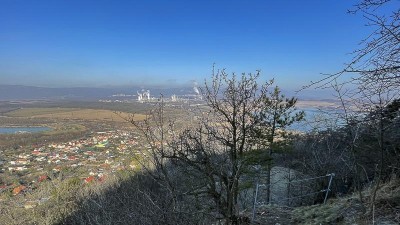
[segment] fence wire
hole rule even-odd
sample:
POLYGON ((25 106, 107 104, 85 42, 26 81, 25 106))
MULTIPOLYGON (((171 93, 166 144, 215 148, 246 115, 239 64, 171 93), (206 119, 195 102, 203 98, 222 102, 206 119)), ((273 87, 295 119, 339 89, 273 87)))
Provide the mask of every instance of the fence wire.
MULTIPOLYGON (((287 181, 276 182, 268 184, 259 184, 257 181, 255 192, 253 206, 253 211, 252 220, 254 221, 256 211, 257 207, 258 207, 274 203, 275 204, 280 204, 286 201, 291 200, 300 199, 322 193, 325 193, 324 203, 326 202, 330 189, 332 182, 332 180, 335 175, 333 172, 329 174, 315 177, 300 179, 299 180, 287 181), (326 188, 321 190, 308 193, 296 196, 291 197, 289 196, 290 194, 291 187, 295 188, 297 186, 295 185, 291 186, 291 184, 296 183, 307 182, 323 178, 326 178, 329 177, 328 184, 326 188), (287 186, 289 190, 287 194, 289 197, 285 198, 279 198, 278 200, 274 200, 268 199, 267 203, 258 201, 258 197, 260 189, 260 187, 264 187, 262 188, 265 189, 273 187, 276 184, 288 184, 287 186)), ((272 196, 271 189, 270 190, 270 196, 272 196)), ((303 188, 303 185, 300 186, 303 188)), ((267 198, 269 197, 268 195, 267 198)))

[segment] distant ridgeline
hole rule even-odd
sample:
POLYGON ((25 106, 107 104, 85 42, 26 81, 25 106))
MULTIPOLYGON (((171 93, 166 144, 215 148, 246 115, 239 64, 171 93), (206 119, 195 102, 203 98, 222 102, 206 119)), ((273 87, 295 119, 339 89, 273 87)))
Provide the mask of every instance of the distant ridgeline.
MULTIPOLYGON (((102 88, 86 87, 57 88, 56 88, 15 85, 0 85, 0 101, 23 100, 92 100, 96 100, 107 98, 117 94, 132 95, 135 100, 137 91, 142 90, 142 87, 106 87, 102 88)), ((154 96, 157 97, 161 95, 170 96, 174 94, 180 95, 193 93, 193 87, 145 87, 151 90, 154 96)))

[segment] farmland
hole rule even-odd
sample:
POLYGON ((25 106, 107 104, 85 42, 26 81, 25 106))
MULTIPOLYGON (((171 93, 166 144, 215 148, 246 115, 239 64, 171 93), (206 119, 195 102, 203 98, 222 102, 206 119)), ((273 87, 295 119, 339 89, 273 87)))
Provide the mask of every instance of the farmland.
POLYGON ((7 149, 13 146, 23 146, 39 144, 45 142, 64 141, 85 136, 87 133, 106 130, 112 130, 118 127, 124 127, 132 129, 127 119, 136 121, 145 119, 145 114, 150 106, 143 104, 108 103, 88 102, 59 102, 37 101, 26 101, 22 102, 1 102, 0 107, 1 116, 0 117, 0 123, 2 127, 50 127, 50 131, 38 133, 12 134, 0 134, 0 149, 7 149))
POLYGON ((106 175, 122 170, 133 170, 136 164, 132 164, 132 154, 143 147, 138 134, 127 120, 139 121, 146 118, 145 111, 149 105, 139 105, 140 107, 128 109, 127 104, 113 104, 85 103, 39 102, 32 103, 7 104, 0 105, 0 123, 2 127, 47 127, 51 130, 35 133, 0 134, 0 171, 1 175, 0 182, 2 186, 0 200, 10 195, 9 191, 19 187, 24 187, 25 192, 36 190, 37 177, 48 177, 57 178, 61 172, 63 177, 74 177, 80 179, 91 177, 102 179, 106 175))
MULTIPOLYGON (((42 119, 59 120, 70 120, 99 121, 106 121, 123 122, 127 121, 123 118, 129 118, 131 114, 123 112, 117 113, 111 110, 97 109, 68 108, 60 108, 24 108, 12 111, 5 114, 5 116, 12 117, 18 117, 35 119, 36 118, 42 119)), ((143 114, 135 114, 134 119, 137 120, 143 120, 146 116, 143 114)))

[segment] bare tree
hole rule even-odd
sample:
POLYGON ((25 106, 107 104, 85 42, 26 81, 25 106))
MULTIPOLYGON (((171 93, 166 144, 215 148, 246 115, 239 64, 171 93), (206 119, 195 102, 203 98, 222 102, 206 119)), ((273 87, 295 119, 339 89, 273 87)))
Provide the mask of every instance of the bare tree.
POLYGON ((270 83, 265 84, 260 87, 256 84, 260 74, 243 74, 239 77, 234 74, 230 76, 223 70, 213 71, 211 83, 206 82, 202 91, 209 110, 204 112, 195 129, 188 129, 180 135, 171 151, 167 156, 177 164, 185 167, 187 172, 201 182, 192 190, 191 194, 210 198, 217 213, 216 218, 221 217, 228 224, 239 224, 239 216, 238 198, 240 190, 239 183, 247 165, 244 154, 252 149, 254 145, 250 142, 252 131, 257 126, 258 120, 253 116, 263 110, 263 98, 270 83))
POLYGON ((377 153, 374 161, 375 163, 375 169, 374 180, 375 186, 372 192, 372 196, 370 200, 371 208, 371 212, 375 201, 377 192, 384 177, 384 171, 391 165, 390 161, 396 161, 396 159, 387 160, 388 144, 392 141, 388 139, 388 130, 395 125, 388 121, 388 116, 394 116, 387 112, 388 108, 399 95, 399 89, 388 90, 384 83, 378 82, 367 86, 359 86, 360 97, 357 98, 358 104, 367 115, 363 120, 364 126, 367 128, 364 134, 364 146, 365 150, 377 153))
POLYGON ((183 184, 187 179, 183 179, 181 171, 173 166, 170 161, 168 155, 173 149, 173 143, 177 138, 177 134, 181 132, 177 127, 174 119, 168 117, 169 112, 165 112, 166 108, 162 94, 158 102, 143 121, 139 121, 135 120, 135 115, 125 119, 135 126, 139 131, 147 144, 138 152, 134 153, 134 157, 141 167, 142 173, 146 176, 151 178, 161 189, 157 191, 164 193, 164 198, 168 200, 168 205, 159 205, 161 202, 156 193, 146 193, 146 197, 157 207, 161 208, 166 207, 171 210, 165 212, 164 218, 169 218, 171 219, 179 217, 183 218, 183 216, 192 218, 192 222, 198 220, 207 219, 201 216, 201 212, 192 212, 191 202, 183 198, 187 190, 183 184))
MULTIPOLYGON (((354 14, 361 14, 367 21, 366 25, 372 30, 368 37, 361 41, 359 49, 354 51, 352 60, 340 71, 336 73, 326 75, 326 77, 307 86, 327 87, 332 86, 338 94, 343 85, 348 84, 349 90, 344 95, 340 94, 339 99, 342 103, 342 108, 344 112, 344 119, 348 127, 352 124, 368 123, 371 117, 367 118, 359 119, 354 120, 355 116, 348 117, 350 114, 359 113, 370 113, 384 110, 387 105, 392 101, 400 97, 398 90, 400 83, 400 6, 398 1, 392 0, 362 0, 347 12, 354 14), (344 103, 344 97, 346 97, 346 106, 344 103), (348 107, 351 103, 354 107, 348 107), (338 85, 338 80, 342 80, 338 85)), ((353 144, 350 144, 350 149, 357 150, 354 140, 358 137, 356 130, 349 130, 349 135, 353 137, 353 144)), ((376 115, 375 119, 379 118, 376 115)), ((353 129, 358 126, 353 126, 353 129)))
POLYGON ((332 87, 336 94, 340 102, 340 108, 342 112, 339 117, 343 122, 345 136, 344 140, 345 144, 345 149, 349 151, 349 155, 351 155, 351 159, 344 163, 351 164, 351 170, 354 171, 354 175, 356 184, 355 185, 358 192, 360 202, 363 202, 362 187, 361 182, 361 171, 364 169, 360 161, 359 157, 361 129, 363 118, 363 116, 358 112, 362 109, 356 109, 357 105, 355 103, 352 98, 351 90, 344 90, 345 84, 340 84, 335 80, 332 87))
POLYGON ((360 48, 354 51, 352 60, 346 64, 342 71, 332 74, 327 74, 325 78, 312 83, 305 87, 316 86, 323 87, 330 84, 340 78, 344 78, 346 82, 351 82, 361 84, 366 86, 375 84, 376 82, 382 83, 382 87, 386 90, 399 87, 400 81, 400 8, 399 2, 395 0, 362 0, 351 9, 347 12, 354 14, 361 14, 367 21, 366 26, 371 28, 372 32, 364 39, 360 42, 360 48))
POLYGON ((244 154, 253 149, 254 142, 250 141, 253 131, 260 121, 253 115, 258 115, 264 108, 264 101, 267 89, 273 82, 268 82, 258 87, 259 72, 252 74, 230 75, 223 70, 213 71, 211 83, 206 81, 202 93, 208 107, 200 109, 196 116, 191 118, 192 123, 186 124, 180 131, 175 127, 175 123, 167 120, 164 114, 165 106, 161 103, 149 118, 139 123, 131 120, 143 133, 149 143, 148 150, 148 160, 153 166, 144 166, 154 174, 154 179, 159 179, 170 193, 172 206, 176 208, 177 212, 185 211, 184 205, 189 201, 191 206, 195 206, 198 214, 206 214, 218 219, 222 219, 225 224, 240 224, 238 197, 241 190, 240 184, 241 178, 249 164, 244 154), (179 176, 178 180, 171 177, 177 177, 176 170, 179 176))
MULTIPOLYGON (((201 91, 207 107, 199 109, 196 115, 190 119, 191 123, 186 125, 180 130, 176 129, 175 123, 165 119, 164 111, 165 107, 162 101, 160 105, 148 119, 139 123, 131 120, 143 133, 150 145, 148 149, 151 163, 154 167, 148 167, 150 172, 155 170, 155 179, 160 179, 171 197, 172 206, 176 208, 177 212, 181 212, 185 210, 181 205, 194 204, 198 213, 210 215, 217 219, 221 219, 226 224, 239 224, 241 220, 240 213, 239 195, 243 189, 241 185, 254 162, 253 158, 249 155, 256 149, 256 145, 269 146, 269 158, 272 154, 272 148, 285 142, 276 142, 276 136, 287 138, 286 128, 304 117, 304 112, 297 112, 295 106, 297 99, 284 97, 277 86, 268 94, 268 88, 273 84, 272 80, 260 86, 257 83, 260 75, 258 71, 254 74, 229 75, 225 70, 213 70, 211 82, 206 82, 201 91), (179 177, 177 181, 173 178, 178 172, 179 177), (261 144, 265 142, 269 145, 261 144)), ((268 158, 267 154, 262 156, 268 158)))

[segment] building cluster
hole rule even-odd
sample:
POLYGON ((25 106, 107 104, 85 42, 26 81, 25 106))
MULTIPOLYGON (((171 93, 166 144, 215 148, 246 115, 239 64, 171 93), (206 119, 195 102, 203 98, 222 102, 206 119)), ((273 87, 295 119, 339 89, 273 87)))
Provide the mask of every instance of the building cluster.
POLYGON ((135 169, 136 165, 132 163, 133 154, 138 154, 141 146, 138 144, 139 138, 135 133, 127 131, 115 130, 117 131, 96 132, 87 137, 72 141, 61 143, 54 143, 38 146, 33 146, 22 151, 18 154, 14 154, 4 159, 2 167, 2 173, 11 176, 17 176, 22 182, 18 184, 10 184, 2 183, 0 179, 0 193, 6 190, 10 190, 15 195, 28 190, 36 183, 46 181, 51 176, 55 176, 61 172, 63 176, 80 177, 82 181, 88 183, 96 180, 100 181, 104 180, 107 175, 120 170, 124 170, 135 169))

